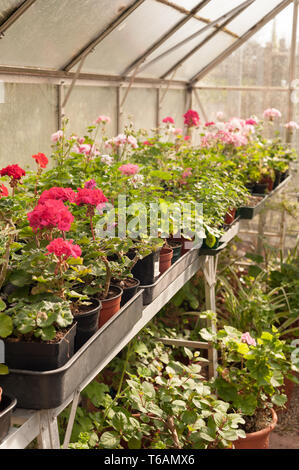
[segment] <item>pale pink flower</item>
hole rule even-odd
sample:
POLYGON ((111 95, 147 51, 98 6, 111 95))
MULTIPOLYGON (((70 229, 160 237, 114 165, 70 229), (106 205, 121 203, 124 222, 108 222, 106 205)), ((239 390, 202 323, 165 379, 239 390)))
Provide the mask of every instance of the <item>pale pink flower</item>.
POLYGON ((111 122, 111 118, 107 116, 103 115, 101 115, 96 119, 95 123, 97 124, 101 123, 105 124, 109 124, 111 122))
POLYGON ((80 145, 84 143, 85 142, 85 138, 83 137, 79 137, 77 140, 80 145))
POLYGON ((299 125, 294 121, 291 121, 289 122, 284 125, 285 128, 293 130, 299 129, 299 125))
POLYGON ((179 128, 174 128, 172 131, 174 135, 182 135, 183 133, 183 129, 179 128))
POLYGON ((127 142, 134 148, 136 148, 134 149, 138 148, 138 146, 137 139, 133 136, 129 135, 127 138, 127 142))
POLYGON ((265 110, 263 114, 263 117, 268 119, 272 121, 275 118, 280 118, 281 116, 281 112, 275 108, 269 108, 265 110))
POLYGON ((127 143, 127 136, 124 134, 119 134, 119 135, 112 139, 113 144, 114 143, 118 146, 123 145, 127 143))
POLYGON ((113 164, 114 160, 112 156, 108 155, 102 155, 101 158, 101 162, 104 164, 108 164, 106 165, 111 166, 113 164))
POLYGON ((77 153, 83 153, 87 155, 89 155, 91 151, 92 148, 90 144, 81 144, 78 148, 79 152, 77 153))
POLYGON ((216 115, 217 119, 217 120, 222 121, 224 118, 224 113, 222 111, 218 111, 216 115))
POLYGON ((62 139, 63 135, 63 131, 62 130, 58 130, 58 131, 52 134, 51 137, 51 141, 55 143, 62 139))
POLYGON ((256 342, 254 338, 252 338, 249 332, 245 332, 247 333, 243 333, 241 337, 241 341, 248 344, 249 346, 251 345, 256 346, 256 342))

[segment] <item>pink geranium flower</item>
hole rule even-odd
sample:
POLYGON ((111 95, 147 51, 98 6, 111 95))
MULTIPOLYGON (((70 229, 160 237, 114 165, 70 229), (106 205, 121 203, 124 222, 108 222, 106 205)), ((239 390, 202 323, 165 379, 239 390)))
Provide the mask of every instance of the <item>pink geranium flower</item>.
POLYGON ((285 128, 293 130, 299 129, 299 125, 294 121, 291 121, 289 122, 284 125, 285 128))
POLYGON ((46 168, 48 163, 48 159, 45 154, 39 152, 35 155, 32 155, 32 158, 35 159, 36 163, 40 166, 39 167, 44 169, 46 168))
POLYGON ((75 193, 71 188, 57 187, 53 187, 48 190, 43 191, 38 202, 39 203, 41 203, 49 199, 56 200, 60 200, 64 202, 68 201, 72 203, 75 201, 75 193))
POLYGON ((48 229, 57 228, 62 231, 65 232, 69 231, 74 218, 68 209, 61 200, 50 199, 46 199, 38 204, 33 210, 27 214, 28 219, 29 223, 35 233, 39 229, 48 229))
POLYGON ((263 114, 263 117, 269 119, 271 121, 275 118, 280 118, 282 116, 280 111, 275 108, 269 108, 265 110, 263 114))
POLYGON ((224 113, 222 111, 218 111, 216 115, 217 119, 217 120, 222 121, 224 118, 224 113))
POLYGON ((211 121, 212 122, 207 122, 205 123, 205 127, 208 127, 215 126, 215 122, 211 121))
POLYGON ((79 206, 84 205, 97 206, 100 204, 106 203, 108 200, 105 196, 101 189, 97 189, 79 188, 75 198, 75 203, 79 206))
POLYGON ((48 252, 46 253, 48 254, 52 253, 56 255, 60 260, 60 261, 65 260, 71 257, 76 258, 80 257, 82 253, 82 251, 79 245, 73 244, 73 240, 65 240, 62 238, 57 238, 53 240, 52 240, 48 246, 47 247, 48 252))
POLYGON ((101 123, 105 124, 109 124, 111 122, 111 118, 107 116, 103 115, 100 115, 96 120, 95 122, 98 124, 101 123))
POLYGON ((7 197, 9 194, 8 189, 2 184, 1 183, 0 190, 0 200, 3 197, 7 197))
POLYGON ((51 141, 55 143, 62 139, 63 135, 63 131, 62 130, 58 130, 58 131, 52 134, 51 137, 51 141))
POLYGON ((253 126, 257 125, 257 121, 251 118, 246 120, 246 125, 250 125, 253 126))
POLYGON ((256 346, 256 342, 254 338, 252 338, 249 332, 245 332, 247 333, 243 333, 241 337, 241 341, 248 344, 249 346, 251 345, 256 346))
POLYGON ((97 183, 96 182, 94 179, 92 179, 90 180, 86 182, 85 181, 84 188, 87 189, 93 189, 95 188, 97 183))
POLYGON ((191 110, 190 108, 184 115, 184 124, 188 127, 198 127, 200 124, 200 118, 198 114, 195 110, 191 110))
POLYGON ((121 166, 118 168, 119 170, 122 174, 127 176, 134 175, 139 172, 139 166, 134 164, 132 164, 128 163, 130 164, 125 164, 121 166))
POLYGON ((174 119, 172 117, 168 116, 166 117, 161 121, 164 123, 174 124, 174 119))

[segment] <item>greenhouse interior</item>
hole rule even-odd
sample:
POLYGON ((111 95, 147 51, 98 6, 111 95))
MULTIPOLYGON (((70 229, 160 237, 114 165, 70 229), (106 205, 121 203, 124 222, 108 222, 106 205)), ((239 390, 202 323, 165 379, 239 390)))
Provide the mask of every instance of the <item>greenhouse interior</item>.
POLYGON ((151 457, 150 464, 199 463, 203 450, 230 449, 237 455, 240 449, 299 449, 299 181, 298 168, 299 134, 299 0, 0 0, 0 262, 0 449, 103 450, 121 462, 124 455, 151 457))

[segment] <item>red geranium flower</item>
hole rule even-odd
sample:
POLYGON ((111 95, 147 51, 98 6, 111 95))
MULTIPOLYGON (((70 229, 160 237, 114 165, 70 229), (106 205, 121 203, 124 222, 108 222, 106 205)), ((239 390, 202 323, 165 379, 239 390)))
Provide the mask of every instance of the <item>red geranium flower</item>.
POLYGON ((35 207, 33 211, 29 212, 27 215, 30 225, 35 232, 39 229, 49 228, 47 229, 56 228, 64 232, 69 231, 74 218, 68 209, 61 200, 48 199, 41 202, 35 207))
POLYGON ((108 201, 101 189, 97 189, 79 188, 75 198, 75 203, 79 206, 83 205, 88 204, 88 205, 97 206, 104 203, 108 201))
POLYGON ((2 184, 0 187, 0 200, 3 197, 5 197, 9 195, 8 189, 2 184))
POLYGON ((46 200, 51 199, 60 200, 64 202, 68 201, 71 202, 75 202, 75 198, 76 194, 71 188, 55 187, 53 187, 48 190, 43 191, 38 202, 39 203, 43 202, 46 200))
POLYGON ((16 164, 12 165, 10 165, 2 169, 1 168, 0 175, 3 176, 8 176, 13 179, 15 180, 19 180, 26 174, 25 171, 16 164))
POLYGON ((41 168, 46 168, 48 163, 48 159, 45 154, 39 152, 35 155, 32 155, 32 158, 34 158, 36 162, 40 167, 41 168))
POLYGON ((184 124, 189 127, 198 127, 200 124, 200 119, 198 114, 196 111, 189 109, 184 115, 184 124))
POLYGON ((53 240, 52 240, 48 246, 47 247, 48 252, 47 254, 53 253, 59 258, 62 260, 66 260, 70 257, 77 258, 81 256, 82 252, 82 251, 79 245, 75 245, 73 244, 73 240, 65 240, 62 238, 57 238, 53 240))

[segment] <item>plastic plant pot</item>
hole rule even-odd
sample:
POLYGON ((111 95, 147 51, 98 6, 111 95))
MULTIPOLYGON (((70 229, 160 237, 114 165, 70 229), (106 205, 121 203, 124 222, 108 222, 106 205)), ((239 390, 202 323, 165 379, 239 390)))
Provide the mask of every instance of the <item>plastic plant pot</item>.
POLYGON ((77 330, 75 338, 75 351, 77 351, 98 329, 99 316, 99 312, 101 308, 101 302, 97 299, 88 299, 91 304, 89 310, 82 312, 78 314, 74 314, 74 318, 77 323, 77 330))
POLYGON ((111 317, 117 313, 120 309, 121 298, 123 293, 123 289, 118 286, 111 285, 109 291, 112 295, 108 298, 104 299, 101 299, 101 304, 102 304, 99 315, 99 323, 98 325, 100 329, 111 317))
POLYGON ((2 394, 2 398, 0 402, 0 443, 2 442, 8 433, 10 428, 11 418, 12 412, 17 403, 17 402, 16 398, 13 398, 5 394, 2 394))
POLYGON ((171 262, 173 255, 173 249, 170 247, 163 247, 160 252, 160 257, 159 264, 160 274, 162 274, 171 266, 171 262))

